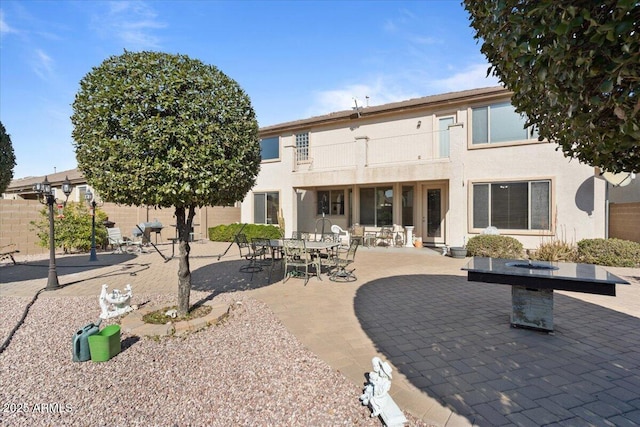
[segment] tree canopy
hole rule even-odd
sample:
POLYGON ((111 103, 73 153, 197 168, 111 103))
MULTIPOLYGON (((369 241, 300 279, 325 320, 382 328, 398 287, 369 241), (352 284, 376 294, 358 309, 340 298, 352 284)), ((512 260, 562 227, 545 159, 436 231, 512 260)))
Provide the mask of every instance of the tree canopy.
POLYGON ((0 121, 0 193, 3 193, 9 185, 13 177, 13 170, 16 163, 15 155, 10 136, 6 132, 4 125, 0 121))
POLYGON ((166 207, 196 207, 231 204, 242 199, 255 183, 260 161, 257 120, 249 98, 237 83, 216 68, 186 56, 152 52, 126 53, 110 57, 83 78, 73 105, 73 136, 78 165, 90 185, 98 189, 103 200, 128 205, 166 207))
POLYGON ((640 3, 636 0, 606 0, 594 1, 572 0, 464 0, 465 9, 471 14, 471 25, 476 31, 476 38, 483 40, 481 49, 492 65, 488 72, 499 77, 506 87, 514 92, 512 102, 518 112, 526 114, 529 125, 537 125, 540 137, 559 144, 565 155, 610 172, 640 172, 640 3))
POLYGON ((73 136, 78 165, 90 185, 96 189, 103 200, 128 205, 162 207, 174 207, 179 240, 178 309, 181 315, 188 311, 191 280, 188 259, 190 234, 196 207, 228 205, 243 199, 255 183, 260 163, 260 150, 257 121, 249 98, 238 84, 215 67, 185 56, 154 52, 126 53, 108 58, 99 66, 92 69, 80 82, 80 89, 73 104, 73 136))

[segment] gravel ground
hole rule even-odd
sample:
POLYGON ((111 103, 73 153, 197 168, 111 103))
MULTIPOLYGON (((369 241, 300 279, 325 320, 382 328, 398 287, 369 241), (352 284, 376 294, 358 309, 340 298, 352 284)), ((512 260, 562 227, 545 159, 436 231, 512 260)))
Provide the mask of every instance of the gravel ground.
MULTIPOLYGON (((224 323, 183 337, 145 338, 122 334, 122 352, 106 363, 72 362, 71 341, 76 330, 97 319, 98 309, 95 297, 56 298, 40 297, 31 308, 27 317, 0 358, 1 381, 0 394, 0 425, 17 426, 267 426, 381 426, 379 419, 371 419, 369 409, 359 404, 360 389, 305 348, 280 322, 264 303, 236 293, 217 297, 212 301, 230 304, 241 303, 224 323)), ((30 298, 2 297, 0 301, 0 339, 4 340, 20 318, 30 298)), ((175 296, 141 296, 133 296, 136 304, 147 301, 154 306, 174 304, 175 296)), ((204 293, 192 292, 192 302, 207 297, 204 293)), ((427 425, 408 415, 411 425, 427 425)), ((102 323, 101 328, 118 320, 111 319, 102 323)))

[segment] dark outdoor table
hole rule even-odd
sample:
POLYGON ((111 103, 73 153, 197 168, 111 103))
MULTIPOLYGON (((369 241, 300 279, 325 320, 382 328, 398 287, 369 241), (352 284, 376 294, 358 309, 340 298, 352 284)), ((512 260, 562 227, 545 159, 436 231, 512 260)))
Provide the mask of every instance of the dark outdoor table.
POLYGON ((468 271, 468 281, 512 285, 512 302, 511 325, 515 327, 524 327, 548 331, 553 331, 553 291, 558 290, 615 296, 615 284, 630 284, 599 266, 591 264, 575 263, 534 261, 480 257, 473 257, 466 266, 461 269, 468 271))

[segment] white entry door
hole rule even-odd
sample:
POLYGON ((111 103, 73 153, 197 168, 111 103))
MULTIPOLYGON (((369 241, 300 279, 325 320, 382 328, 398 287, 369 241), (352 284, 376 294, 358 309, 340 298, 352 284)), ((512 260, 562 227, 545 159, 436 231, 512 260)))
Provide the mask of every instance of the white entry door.
POLYGON ((422 235, 423 243, 438 244, 445 244, 445 211, 444 186, 427 186, 423 187, 422 226, 422 235))

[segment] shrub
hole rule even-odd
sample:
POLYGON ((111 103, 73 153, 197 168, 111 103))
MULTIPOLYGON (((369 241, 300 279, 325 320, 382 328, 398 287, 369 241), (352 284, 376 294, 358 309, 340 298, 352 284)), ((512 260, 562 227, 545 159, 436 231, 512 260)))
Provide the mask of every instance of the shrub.
POLYGON ((554 239, 548 242, 543 242, 530 257, 532 260, 551 261, 556 261, 575 262, 577 259, 577 248, 572 244, 562 240, 554 239))
POLYGON ((249 240, 253 238, 259 238, 278 239, 282 238, 280 228, 274 225, 256 224, 246 224, 243 229, 243 224, 237 223, 226 225, 219 225, 208 229, 208 236, 211 241, 224 242, 232 242, 236 234, 242 229, 242 233, 246 235, 249 240))
MULTIPOLYGON (((91 247, 92 217, 90 211, 84 203, 69 202, 64 207, 62 212, 63 216, 58 216, 54 206, 54 215, 55 247, 62 247, 65 253, 68 253, 76 250, 81 251, 88 251, 91 247)), ((40 220, 29 222, 35 229, 39 240, 38 244, 43 247, 49 247, 49 226, 48 207, 44 207, 40 212, 40 220)), ((99 247, 105 244, 107 240, 107 231, 102 222, 107 219, 106 213, 99 208, 96 208, 95 231, 96 246, 99 247)))
POLYGON ((578 258, 580 262, 594 264, 619 267, 636 267, 640 266, 640 243, 612 238, 610 239, 585 239, 578 242, 578 258))
POLYGON ((498 235, 478 235, 471 238, 466 245, 469 256, 477 256, 499 258, 522 258, 523 248, 522 243, 513 237, 498 235))

